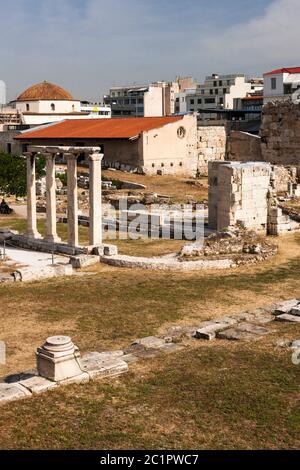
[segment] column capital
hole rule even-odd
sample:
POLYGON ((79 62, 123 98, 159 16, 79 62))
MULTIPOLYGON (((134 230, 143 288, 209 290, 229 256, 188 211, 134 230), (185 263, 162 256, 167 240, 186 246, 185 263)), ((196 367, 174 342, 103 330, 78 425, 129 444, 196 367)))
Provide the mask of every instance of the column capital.
POLYGON ((68 152, 64 152, 63 155, 66 159, 73 160, 77 160, 78 156, 74 153, 68 152))
POLYGON ((47 159, 51 159, 50 160, 56 157, 57 156, 53 153, 48 152, 44 152, 42 155, 47 159))
POLYGON ((88 157, 90 161, 101 161, 103 159, 104 155, 105 154, 95 152, 91 154, 90 153, 88 157))

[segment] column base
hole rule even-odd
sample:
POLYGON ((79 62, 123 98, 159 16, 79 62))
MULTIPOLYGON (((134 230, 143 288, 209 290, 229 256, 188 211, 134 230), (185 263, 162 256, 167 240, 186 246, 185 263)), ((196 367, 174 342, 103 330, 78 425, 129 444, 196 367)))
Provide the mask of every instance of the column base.
POLYGON ((28 231, 27 230, 26 235, 28 238, 37 239, 42 239, 42 235, 39 232, 35 231, 28 231))
POLYGON ((47 236, 43 238, 45 239, 44 240, 48 242, 57 243, 61 243, 62 241, 60 237, 56 236, 47 236))

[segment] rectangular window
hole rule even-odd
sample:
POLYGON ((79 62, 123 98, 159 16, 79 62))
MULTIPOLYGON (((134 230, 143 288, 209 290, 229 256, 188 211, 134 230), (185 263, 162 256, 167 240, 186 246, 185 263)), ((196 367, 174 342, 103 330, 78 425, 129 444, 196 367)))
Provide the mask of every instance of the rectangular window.
POLYGON ((223 94, 226 94, 227 93, 227 89, 225 87, 223 90, 223 94))
POLYGON ((217 81, 214 81, 214 87, 218 86, 217 85, 217 81))
POLYGON ((218 95, 218 89, 215 89, 215 94, 218 95))
POLYGON ((276 77, 272 77, 271 80, 271 88, 272 90, 276 90, 277 86, 277 81, 276 77))
POLYGON ((223 83, 220 79, 219 84, 219 86, 222 87, 223 85, 223 83))
POLYGON ((197 102, 198 104, 202 104, 202 100, 200 99, 198 99, 197 102))
POLYGON ((210 94, 213 95, 213 89, 210 89, 210 94))
POLYGON ((215 104, 215 99, 213 98, 207 98, 206 100, 205 98, 205 103, 208 104, 215 104))
POLYGON ((191 99, 190 102, 191 105, 194 105, 194 99, 191 99))

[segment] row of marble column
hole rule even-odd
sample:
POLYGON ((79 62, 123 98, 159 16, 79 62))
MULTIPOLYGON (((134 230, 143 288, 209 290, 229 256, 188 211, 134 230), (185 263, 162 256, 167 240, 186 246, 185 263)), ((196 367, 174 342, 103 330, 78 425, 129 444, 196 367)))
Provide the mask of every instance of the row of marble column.
MULTIPOLYGON (((89 213, 90 218, 89 227, 89 244, 92 246, 99 246, 102 242, 102 214, 101 191, 101 161, 104 154, 96 153, 89 154, 89 204, 90 208, 89 213)), ((79 247, 78 222, 78 197, 77 174, 77 155, 70 153, 65 153, 64 156, 67 162, 67 191, 68 245, 75 247, 79 247)), ((57 234, 56 194, 55 153, 43 153, 46 159, 46 231, 45 240, 50 242, 57 243, 61 241, 57 234)), ((36 154, 32 152, 25 153, 27 160, 27 236, 38 240, 41 236, 37 228, 36 193, 36 177, 35 162, 36 154)))

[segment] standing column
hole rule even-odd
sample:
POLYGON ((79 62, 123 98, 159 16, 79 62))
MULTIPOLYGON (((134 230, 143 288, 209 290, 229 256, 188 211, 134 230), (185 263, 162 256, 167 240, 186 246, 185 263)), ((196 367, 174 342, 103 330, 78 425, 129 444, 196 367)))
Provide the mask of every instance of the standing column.
POLYGON ((55 154, 45 153, 46 161, 46 235, 45 240, 52 242, 61 242, 57 234, 56 207, 56 191, 55 168, 55 154))
POLYGON ((79 242, 78 235, 78 205, 77 172, 77 157, 73 154, 69 153, 65 155, 67 162, 67 181, 68 203, 68 244, 74 247, 78 246, 79 242))
POLYGON ((101 162, 104 155, 99 153, 94 153, 89 156, 89 205, 90 207, 89 211, 90 215, 89 228, 89 244, 92 246, 99 246, 102 242, 102 205, 101 170, 101 162))
POLYGON ((27 236, 31 238, 42 238, 37 229, 37 223, 36 200, 36 186, 35 163, 35 154, 30 152, 25 153, 27 160, 27 236))

